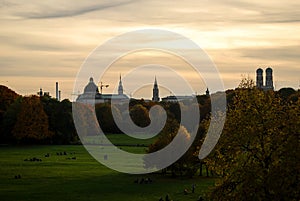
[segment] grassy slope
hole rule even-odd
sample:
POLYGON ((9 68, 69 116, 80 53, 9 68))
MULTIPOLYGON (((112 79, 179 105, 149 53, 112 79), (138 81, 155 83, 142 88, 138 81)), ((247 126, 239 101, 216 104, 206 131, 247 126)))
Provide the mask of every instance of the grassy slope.
MULTIPOLYGON (((156 175, 129 175, 116 172, 107 168, 100 164, 91 157, 82 146, 37 146, 15 147, 8 147, 4 146, 0 147, 0 198, 7 201, 14 200, 46 200, 70 200, 74 201, 79 200, 118 200, 127 201, 138 200, 143 201, 158 200, 160 196, 164 197, 168 193, 173 200, 196 200, 199 195, 215 182, 213 179, 206 178, 186 179, 175 179, 163 177, 156 175), (151 184, 134 184, 135 178, 145 178, 150 177, 155 181, 151 184), (189 190, 194 182, 196 185, 196 194, 183 195, 183 189, 188 188, 189 190), (75 152, 76 160, 68 160, 66 158, 75 156, 70 154, 66 156, 57 156, 56 153, 65 151, 68 153, 75 152), (41 158, 43 162, 26 162, 24 159, 34 157, 41 158), (20 174, 22 179, 14 179, 14 176, 20 174), (43 157, 47 153, 51 153, 49 158, 43 157)), ((142 152, 144 148, 140 148, 142 151, 136 148, 126 147, 126 150, 132 149, 131 152, 142 152)))
MULTIPOLYGON (((106 134, 106 136, 111 142, 111 143, 115 144, 132 145, 143 145, 147 146, 154 142, 156 139, 156 137, 155 137, 148 139, 140 139, 134 138, 124 134, 106 134)), ((86 137, 86 142, 95 143, 100 143, 97 137, 89 136, 91 137, 86 137)))

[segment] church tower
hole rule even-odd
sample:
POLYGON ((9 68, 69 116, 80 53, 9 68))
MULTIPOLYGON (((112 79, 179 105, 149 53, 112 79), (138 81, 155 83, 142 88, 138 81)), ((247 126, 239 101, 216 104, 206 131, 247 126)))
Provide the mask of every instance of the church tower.
POLYGON ((271 68, 267 68, 266 71, 266 90, 274 90, 273 81, 273 70, 271 68))
POLYGON ((260 67, 258 70, 257 68, 256 75, 257 73, 256 78, 256 86, 258 89, 262 89, 263 87, 263 71, 260 67))
POLYGON ((206 92, 206 96, 209 97, 210 95, 209 89, 207 88, 206 92))
POLYGON ((157 83, 156 76, 155 79, 153 89, 153 94, 152 101, 155 101, 156 102, 160 100, 159 95, 159 91, 157 83))
POLYGON ((118 95, 123 95, 123 86, 122 85, 121 74, 120 77, 118 89, 118 95))
POLYGON ((258 70, 257 68, 256 75, 256 87, 259 89, 261 89, 265 91, 274 90, 273 81, 273 72, 272 68, 267 68, 266 71, 266 75, 265 84, 264 86, 263 79, 263 71, 260 67, 258 70))

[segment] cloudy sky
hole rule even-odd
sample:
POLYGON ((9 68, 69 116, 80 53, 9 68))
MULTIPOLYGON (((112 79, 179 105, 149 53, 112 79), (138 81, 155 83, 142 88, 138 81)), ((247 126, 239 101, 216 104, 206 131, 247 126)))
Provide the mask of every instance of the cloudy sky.
MULTIPOLYGON (((59 80, 62 98, 71 98, 77 73, 88 55, 98 46, 110 39, 126 32, 149 28, 163 29, 178 33, 194 41, 208 54, 217 67, 226 89, 236 87, 244 74, 255 79, 255 70, 259 67, 265 68, 271 66, 274 70, 274 82, 276 89, 287 86, 298 89, 300 80, 300 0, 291 1, 271 0, 266 1, 256 0, 189 0, 185 1, 169 0, 162 1, 158 0, 124 0, 114 1, 104 0, 100 1, 90 0, 81 1, 67 0, 45 0, 41 1, 29 0, 0 0, 0 66, 1 70, 0 83, 9 87, 23 95, 35 94, 41 86, 45 91, 49 91, 54 97, 55 93, 55 82, 59 80)), ((154 60, 158 63, 162 60, 169 60, 169 65, 182 64, 175 59, 171 63, 172 57, 146 52, 141 55, 130 55, 117 62, 115 70, 95 82, 102 81, 113 86, 118 82, 119 73, 126 74, 123 68, 127 66, 135 66, 135 62, 147 57, 145 61, 154 60)), ((151 97, 151 89, 141 95, 128 86, 136 85, 137 80, 127 80, 123 82, 126 93, 137 96, 151 97)), ((202 81, 196 82, 191 73, 187 73, 192 83, 194 92, 199 94, 204 93, 206 85, 202 81)), ((158 78, 158 82, 166 79, 163 73, 158 73, 153 67, 153 72, 146 70, 145 74, 150 75, 151 80, 145 80, 145 86, 153 81, 155 74, 158 78)), ((170 79, 170 83, 174 83, 173 87, 180 87, 176 79, 170 79)), ((179 74, 183 74, 186 68, 183 63, 179 74)), ((115 87, 110 87, 104 90, 109 94, 115 87)))

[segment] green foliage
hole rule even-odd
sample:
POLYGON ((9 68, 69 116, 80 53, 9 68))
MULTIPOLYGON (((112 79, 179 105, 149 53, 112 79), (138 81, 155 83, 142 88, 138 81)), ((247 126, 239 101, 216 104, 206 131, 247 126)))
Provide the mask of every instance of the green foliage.
POLYGON ((23 99, 22 97, 18 97, 8 108, 5 112, 3 116, 3 120, 1 123, 1 136, 0 136, 2 144, 3 143, 11 143, 15 140, 12 134, 12 131, 17 120, 17 117, 21 109, 21 104, 23 99))
POLYGON ((115 107, 115 106, 108 103, 100 103, 95 106, 95 108, 97 119, 101 128, 104 133, 121 133, 121 132, 116 124, 113 116, 112 114, 112 110, 114 110, 114 114, 118 115, 115 118, 119 118, 119 121, 122 117, 121 114, 118 108, 115 107))
POLYGON ((48 96, 44 96, 40 98, 43 105, 44 110, 46 113, 48 117, 49 129, 49 131, 53 133, 52 140, 51 138, 51 143, 56 144, 67 144, 71 143, 76 142, 77 136, 72 116, 72 103, 68 100, 64 100, 60 102, 53 98, 47 97, 48 96))

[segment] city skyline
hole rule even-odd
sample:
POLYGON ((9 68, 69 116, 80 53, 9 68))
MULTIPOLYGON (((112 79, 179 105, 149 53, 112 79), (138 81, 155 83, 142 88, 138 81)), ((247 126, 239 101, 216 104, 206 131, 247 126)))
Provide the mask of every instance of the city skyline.
MULTIPOLYGON (((209 55, 218 68, 226 89, 236 88, 241 79, 241 75, 249 75, 255 81, 255 69, 272 67, 274 71, 274 84, 276 90, 285 87, 299 88, 300 62, 299 36, 300 14, 295 9, 300 6, 300 2, 287 3, 276 0, 265 2, 256 0, 251 2, 230 0, 226 1, 200 1, 192 0, 184 2, 178 1, 103 1, 99 2, 91 1, 78 2, 68 1, 28 1, 24 2, 1 0, 0 5, 1 14, 0 19, 1 26, 0 39, 0 63, 1 69, 0 84, 5 85, 22 95, 36 94, 40 87, 55 97, 55 82, 59 82, 62 95, 62 99, 67 98, 71 99, 75 79, 81 65, 92 50, 111 38, 126 32, 146 28, 156 28, 169 30, 181 34, 194 41, 209 55)), ((118 74, 126 75, 124 68, 128 65, 136 66, 143 57, 139 55, 131 55, 123 61, 119 61, 119 65, 100 80, 94 79, 111 85, 110 88, 105 89, 105 93, 110 93, 114 90, 113 86, 118 84, 118 74)), ((172 61, 164 63, 175 67, 191 81, 195 92, 199 94, 204 94, 207 86, 186 70, 183 64, 172 61)), ((152 91, 153 77, 158 75, 158 84, 168 76, 163 72, 159 75, 153 71, 149 80, 145 79, 146 92, 152 91)), ((132 80, 124 83, 125 94, 135 93, 130 89, 140 80, 132 80)), ((167 58, 161 55, 154 55, 158 63, 167 58)), ((174 81, 173 84, 180 93, 175 95, 184 95, 174 81)), ((147 98, 151 98, 150 92, 147 98)))

